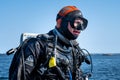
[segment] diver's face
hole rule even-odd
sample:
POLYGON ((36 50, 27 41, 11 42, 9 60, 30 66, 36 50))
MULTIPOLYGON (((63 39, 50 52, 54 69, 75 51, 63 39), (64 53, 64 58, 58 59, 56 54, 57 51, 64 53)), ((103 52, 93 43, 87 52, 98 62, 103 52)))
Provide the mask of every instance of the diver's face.
POLYGON ((71 26, 69 21, 68 24, 68 29, 73 35, 78 36, 79 36, 79 35, 81 31, 78 27, 79 27, 80 24, 83 24, 83 21, 82 20, 77 18, 76 20, 75 18, 73 25, 75 26, 71 26))

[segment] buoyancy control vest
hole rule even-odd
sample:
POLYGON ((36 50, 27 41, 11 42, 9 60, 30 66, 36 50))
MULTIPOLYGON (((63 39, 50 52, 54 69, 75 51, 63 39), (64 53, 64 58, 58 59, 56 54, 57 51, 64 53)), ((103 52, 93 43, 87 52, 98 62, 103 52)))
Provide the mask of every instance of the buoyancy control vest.
MULTIPOLYGON (((75 41, 66 42, 66 40, 62 38, 62 40, 59 34, 56 30, 53 30, 46 34, 41 34, 36 38, 32 38, 24 41, 18 48, 18 49, 15 54, 11 63, 11 65, 9 71, 9 80, 44 80, 77 80, 75 79, 81 80, 79 76, 83 73, 82 72, 80 69, 80 66, 83 61, 84 61, 84 57, 77 48, 76 46, 78 46, 77 42, 75 41), (31 72, 31 67, 30 68, 25 65, 26 55, 30 56, 29 55, 28 53, 25 53, 26 47, 27 46, 32 50, 30 50, 34 56, 33 55, 33 59, 36 55, 37 57, 37 60, 36 58, 32 60, 36 60, 33 62, 37 64, 36 65, 32 67, 33 68, 31 72), (38 42, 39 44, 33 44, 33 47, 30 46, 28 45, 32 43, 30 42, 38 42), (27 73, 31 73, 30 74, 26 76, 27 73), (37 50, 38 51, 34 51, 36 48, 37 50), (42 46, 42 49, 41 49, 40 45, 42 46), (44 57, 38 57, 39 56, 43 56, 44 57), (41 53, 42 51, 42 55, 41 55, 40 51, 41 53), (40 49, 41 50, 39 51, 38 49, 40 49), (39 48, 38 47, 39 45, 39 48), (35 49, 32 49, 33 48, 35 49), (27 68, 29 69, 26 69, 27 68)), ((28 50, 29 52, 29 49, 28 50)))

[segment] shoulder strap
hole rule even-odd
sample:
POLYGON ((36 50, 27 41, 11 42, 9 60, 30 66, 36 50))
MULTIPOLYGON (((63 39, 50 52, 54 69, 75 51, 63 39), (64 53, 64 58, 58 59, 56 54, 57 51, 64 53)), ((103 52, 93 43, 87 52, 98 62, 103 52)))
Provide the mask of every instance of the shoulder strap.
POLYGON ((46 59, 48 60, 44 60, 46 61, 41 64, 40 59, 39 61, 35 67, 33 71, 34 71, 38 70, 36 71, 41 75, 43 75, 45 70, 44 71, 46 64, 47 66, 50 59, 50 55, 47 54, 48 50, 47 48, 49 47, 48 44, 49 43, 53 42, 54 36, 53 35, 45 34, 40 34, 35 38, 37 38, 39 43, 41 43, 42 40, 42 44, 43 42, 46 48, 45 55, 47 58, 46 59), (39 67, 39 71, 38 69, 39 67))

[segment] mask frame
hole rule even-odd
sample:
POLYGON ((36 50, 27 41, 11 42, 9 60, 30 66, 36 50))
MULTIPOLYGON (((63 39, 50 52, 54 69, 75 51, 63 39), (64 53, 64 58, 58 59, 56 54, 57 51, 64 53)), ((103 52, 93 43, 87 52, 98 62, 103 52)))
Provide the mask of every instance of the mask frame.
POLYGON ((86 29, 88 22, 88 20, 84 18, 81 12, 79 11, 75 11, 70 13, 62 19, 64 19, 64 21, 70 22, 71 27, 75 29, 80 30, 82 31, 86 29), (74 26, 74 23, 76 19, 80 19, 84 22, 83 23, 76 26, 74 26))

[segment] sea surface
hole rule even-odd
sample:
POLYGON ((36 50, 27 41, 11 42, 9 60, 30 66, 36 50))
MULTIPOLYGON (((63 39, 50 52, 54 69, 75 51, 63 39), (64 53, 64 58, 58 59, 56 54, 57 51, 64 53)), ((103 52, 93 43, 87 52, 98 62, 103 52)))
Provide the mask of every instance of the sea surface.
MULTIPOLYGON (((120 80, 120 54, 107 55, 97 54, 92 54, 91 58, 92 57, 93 68, 92 77, 88 80, 120 80)), ((13 55, 6 56, 8 55, 4 54, 0 54, 0 80, 8 80, 9 68, 11 61, 13 57, 13 55)), ((89 65, 88 68, 91 68, 91 65, 89 65)), ((87 65, 86 63, 85 65, 87 65)))

